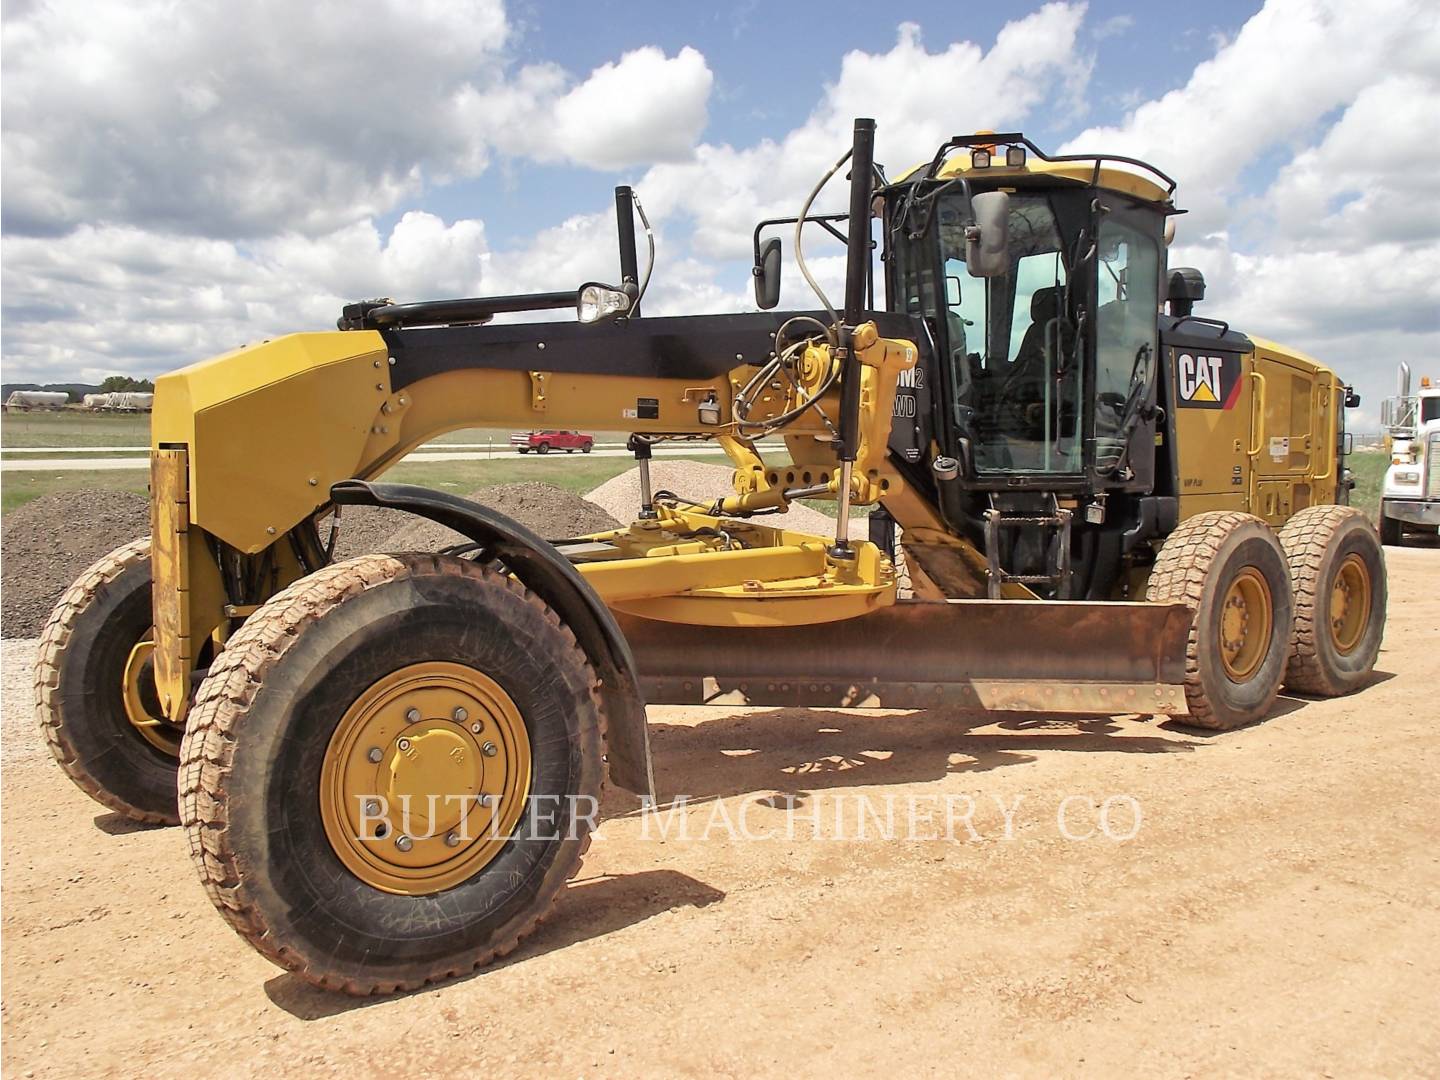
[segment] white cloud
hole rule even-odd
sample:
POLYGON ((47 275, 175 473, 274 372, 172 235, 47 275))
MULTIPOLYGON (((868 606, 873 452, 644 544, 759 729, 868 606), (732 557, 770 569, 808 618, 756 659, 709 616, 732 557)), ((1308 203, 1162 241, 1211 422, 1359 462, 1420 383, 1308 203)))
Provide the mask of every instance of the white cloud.
MULTIPOLYGON (((906 22, 889 47, 787 68, 786 78, 814 78, 815 107, 794 129, 738 143, 703 142, 715 77, 700 50, 638 47, 584 74, 540 58, 518 61, 517 33, 498 0, 360 0, 342 10, 264 0, 228 8, 216 0, 133 0, 123 6, 55 0, 5 7, 4 272, 6 379, 92 377, 122 371, 147 374, 280 331, 331 326, 342 302, 380 294, 403 300, 554 289, 617 277, 613 211, 601 193, 586 205, 558 205, 533 236, 495 249, 484 222, 408 212, 382 234, 374 222, 406 208, 421 190, 474 177, 500 159, 521 158, 553 168, 632 169, 660 236, 660 260, 645 308, 652 316, 750 308, 749 237, 757 219, 794 214, 808 188, 847 145, 854 116, 878 119, 878 156, 896 176, 957 131, 1073 124, 1085 111, 1093 41, 1127 30, 1124 16, 1087 23, 1082 3, 1050 3, 1005 25, 992 43, 938 40, 906 22)), ((1131 153, 1154 161, 1180 179, 1180 238, 1171 263, 1200 265, 1211 285, 1205 311, 1330 361, 1372 398, 1388 389, 1396 359, 1440 356, 1440 205, 1426 185, 1440 166, 1440 9, 1419 0, 1272 0, 1173 90, 1071 140, 1066 148, 1131 153)), ((836 246, 815 232, 811 267, 837 300, 844 267, 836 246)), ((789 259, 783 303, 810 307, 809 293, 789 259)), ((819 206, 836 210, 845 198, 838 178, 819 206)))
MULTIPOLYGON (((927 51, 916 23, 901 24, 894 47, 883 53, 849 52, 842 59, 838 79, 827 87, 805 123, 779 140, 764 139, 749 147, 701 144, 692 163, 655 166, 639 186, 656 215, 680 214, 694 220, 694 250, 707 257, 741 257, 748 248, 750 230, 758 219, 795 214, 808 189, 849 144, 855 117, 877 119, 877 160, 889 165, 892 176, 931 156, 943 140, 957 131, 1018 126, 1039 107, 1079 110, 1090 61, 1077 51, 1076 41, 1085 5, 1052 3, 1004 26, 988 52, 972 42, 954 42, 935 52, 927 51)), ((844 197, 838 186, 827 198, 822 210, 839 205, 844 197)))
POLYGON ((552 63, 514 69, 505 50, 511 32, 500 0, 365 0, 340 7, 266 0, 236 5, 214 0, 131 0, 123 5, 59 0, 6 13, 3 53, 6 81, 4 206, 6 231, 50 235, 96 220, 219 237, 266 235, 284 229, 319 235, 389 210, 427 183, 479 174, 494 155, 522 155, 601 168, 682 159, 703 129, 711 77, 702 55, 688 48, 672 59, 652 47, 632 52, 580 82, 552 63))
POLYGON ((683 160, 689 157, 707 121, 706 107, 713 79, 704 57, 693 48, 685 47, 671 60, 658 49, 650 47, 627 53, 618 62, 597 68, 587 80, 554 103, 556 147, 578 162, 609 169, 661 160, 683 160))
POLYGON ((1385 0, 1359 5, 1343 0, 1271 0, 1231 40, 1218 40, 1214 57, 1199 65, 1185 85, 1133 110, 1120 125, 1087 130, 1067 143, 1066 151, 1107 150, 1150 159, 1180 180, 1176 202, 1192 212, 1177 220, 1179 238, 1169 264, 1198 266, 1210 288, 1202 311, 1250 332, 1306 351, 1359 385, 1371 401, 1388 392, 1397 360, 1440 355, 1440 208, 1427 183, 1440 164, 1435 117, 1440 114, 1440 13, 1432 4, 1385 0))
POLYGON ((132 226, 82 226, 63 237, 10 237, 5 240, 3 287, 6 308, 5 373, 7 381, 47 381, 61 377, 97 380, 109 374, 153 375, 178 365, 288 330, 332 327, 345 301, 388 294, 402 300, 472 295, 480 291, 486 252, 485 230, 479 221, 463 220, 447 225, 432 215, 411 211, 384 237, 367 221, 318 237, 288 234, 246 244, 143 230, 132 226))
POLYGON ((1064 151, 1083 152, 1098 149, 1150 159, 1181 181, 1178 197, 1191 212, 1180 227, 1202 233, 1223 226, 1246 171, 1268 154, 1295 148, 1293 144, 1310 136, 1327 115, 1350 104, 1368 85, 1402 72, 1433 73, 1440 64, 1440 39, 1435 6, 1408 0, 1376 0, 1362 5, 1346 0, 1270 0, 1215 56, 1199 65, 1184 86, 1138 107, 1119 125, 1088 129, 1065 144, 1064 151))

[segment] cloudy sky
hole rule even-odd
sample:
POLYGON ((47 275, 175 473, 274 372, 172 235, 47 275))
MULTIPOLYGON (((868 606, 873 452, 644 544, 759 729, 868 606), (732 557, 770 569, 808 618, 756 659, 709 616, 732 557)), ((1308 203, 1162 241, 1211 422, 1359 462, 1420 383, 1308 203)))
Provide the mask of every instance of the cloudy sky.
MULTIPOLYGON (((586 3, 485 0, 5 0, 3 27, 3 356, 5 381, 95 380, 115 372, 146 376, 284 330, 330 328, 343 301, 382 295, 404 300, 556 289, 615 276, 612 186, 635 183, 660 234, 660 259, 646 309, 651 315, 741 310, 749 303, 748 235, 758 217, 794 213, 809 186, 845 146, 853 116, 878 118, 878 156, 894 175, 958 131, 1021 128, 1044 148, 1121 152, 1151 159, 1182 182, 1176 200, 1187 209, 1170 263, 1202 267, 1211 286, 1206 312, 1330 361, 1367 396, 1360 419, 1372 423, 1398 360, 1440 374, 1440 6, 1430 0, 1282 0, 1196 4, 902 2, 894 4, 595 0, 586 3)), ((791 273, 785 301, 805 304, 791 273)))

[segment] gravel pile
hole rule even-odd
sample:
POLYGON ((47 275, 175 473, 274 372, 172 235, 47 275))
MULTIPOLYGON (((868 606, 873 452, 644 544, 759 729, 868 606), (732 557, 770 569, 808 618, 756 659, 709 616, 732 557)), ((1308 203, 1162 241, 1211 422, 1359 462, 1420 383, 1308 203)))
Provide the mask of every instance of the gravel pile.
MULTIPOLYGON (((469 494, 466 498, 509 516, 546 539, 562 539, 618 527, 619 522, 594 503, 576 493, 548 484, 537 482, 519 482, 485 487, 469 494)), ((454 544, 465 542, 466 538, 450 529, 422 519, 409 518, 403 525, 388 536, 382 551, 433 551, 454 544)))
MULTIPOLYGON (((686 498, 706 502, 734 494, 733 469, 727 466, 695 461, 653 460, 651 466, 652 488, 657 491, 664 489, 686 498)), ((635 516, 640 506, 639 471, 636 467, 611 479, 590 492, 588 498, 609 514, 622 521, 631 521, 635 516)), ((795 503, 786 514, 761 517, 756 520, 767 525, 824 536, 833 533, 834 519, 804 503, 795 503)))
POLYGON ((60 595, 92 564, 107 553, 149 533, 149 502, 145 496, 131 492, 100 490, 54 492, 32 500, 5 515, 0 543, 0 557, 3 561, 3 590, 0 594, 0 633, 5 639, 38 637, 60 595))
MULTIPOLYGON (((511 517, 546 539, 559 539, 615 528, 620 523, 580 495, 549 484, 534 482, 521 482, 484 487, 464 497, 511 517)), ((465 537, 441 525, 397 511, 370 507, 349 507, 344 510, 336 558, 347 558, 370 552, 434 551, 467 541, 465 537)))

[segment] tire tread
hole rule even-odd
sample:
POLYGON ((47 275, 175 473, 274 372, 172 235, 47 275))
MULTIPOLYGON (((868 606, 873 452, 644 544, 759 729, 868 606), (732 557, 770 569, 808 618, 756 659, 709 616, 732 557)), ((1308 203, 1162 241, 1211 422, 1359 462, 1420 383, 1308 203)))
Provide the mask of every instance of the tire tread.
MULTIPOLYGON (((228 842, 226 785, 234 759, 236 728, 268 675, 306 628, 353 595, 408 576, 421 565, 431 572, 477 574, 506 588, 534 608, 564 634, 578 661, 587 667, 603 745, 605 725, 593 670, 571 631, 551 608, 514 578, 472 561, 419 554, 373 554, 326 566, 289 586, 256 611, 230 640, 200 688, 182 746, 180 769, 180 810, 192 858, 210 900, 227 922, 261 954, 317 987, 362 996, 412 990, 474 971, 511 952, 552 913, 560 888, 541 889, 541 903, 521 920, 513 920, 509 934, 461 964, 441 966, 403 979, 342 978, 312 969, 298 954, 275 940, 261 910, 248 892, 245 874, 228 842)), ((587 831, 566 863, 556 862, 545 882, 562 885, 578 872, 591 840, 587 831)))

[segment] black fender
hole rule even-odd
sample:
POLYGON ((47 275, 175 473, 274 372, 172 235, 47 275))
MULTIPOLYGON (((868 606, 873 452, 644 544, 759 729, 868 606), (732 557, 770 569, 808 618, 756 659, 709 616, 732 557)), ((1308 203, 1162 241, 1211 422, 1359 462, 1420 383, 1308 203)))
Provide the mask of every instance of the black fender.
POLYGON ((499 560, 529 589, 544 600, 569 627, 600 677, 599 695, 607 723, 606 744, 610 779, 616 784, 654 802, 653 774, 644 701, 631 648, 610 610, 570 562, 551 544, 509 517, 467 499, 415 485, 374 483, 347 479, 330 487, 331 500, 338 505, 368 505, 396 509, 432 520, 472 539, 499 560))

